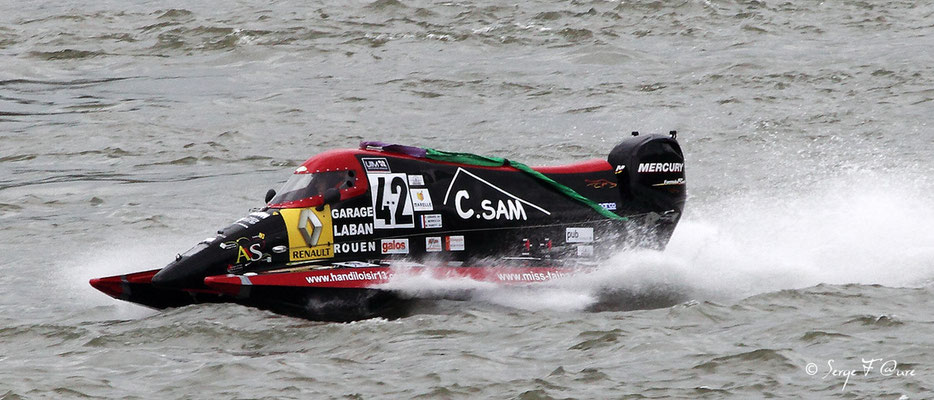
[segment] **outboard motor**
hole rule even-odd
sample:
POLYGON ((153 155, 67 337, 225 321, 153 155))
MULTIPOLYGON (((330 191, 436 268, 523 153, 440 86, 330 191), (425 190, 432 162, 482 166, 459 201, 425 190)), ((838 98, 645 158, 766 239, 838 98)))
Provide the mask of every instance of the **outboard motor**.
POLYGON ((655 213, 668 216, 676 222, 682 213, 686 197, 683 153, 676 139, 676 131, 671 131, 669 135, 655 134, 647 134, 641 135, 637 132, 633 132, 633 137, 627 139, 612 149, 607 160, 613 167, 618 180, 623 210, 636 214, 643 213, 655 213))

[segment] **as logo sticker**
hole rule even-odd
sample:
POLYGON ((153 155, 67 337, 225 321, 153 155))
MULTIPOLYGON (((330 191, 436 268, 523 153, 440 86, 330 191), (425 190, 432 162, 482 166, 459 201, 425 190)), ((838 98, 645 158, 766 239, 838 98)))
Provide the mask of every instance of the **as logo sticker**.
POLYGON ((402 173, 386 173, 384 174, 368 174, 374 217, 374 229, 415 228, 413 206, 406 174, 402 173))
POLYGON ((323 211, 318 211, 314 208, 296 209, 284 209, 279 211, 286 226, 289 243, 289 258, 291 262, 328 258, 333 257, 333 232, 330 205, 325 205, 323 211))
POLYGON ((225 242, 221 244, 221 249, 225 249, 237 248, 237 257, 234 265, 242 265, 261 260, 267 262, 272 262, 271 256, 263 251, 266 245, 265 240, 265 235, 260 233, 252 237, 243 237, 239 238, 234 241, 225 242))

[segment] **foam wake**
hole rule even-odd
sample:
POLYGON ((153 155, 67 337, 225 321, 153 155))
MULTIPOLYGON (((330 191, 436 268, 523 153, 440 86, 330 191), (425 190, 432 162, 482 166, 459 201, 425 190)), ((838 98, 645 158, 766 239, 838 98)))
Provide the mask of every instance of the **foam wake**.
POLYGON ((664 252, 640 250, 620 253, 594 271, 532 287, 503 287, 462 279, 452 283, 427 276, 401 276, 390 287, 413 296, 437 295, 451 289, 466 294, 472 299, 523 309, 582 310, 631 309, 665 307, 690 299, 722 301, 736 300, 761 293, 812 286, 820 283, 839 284, 853 283, 892 286, 924 286, 934 279, 934 194, 922 181, 890 174, 857 171, 826 181, 818 187, 785 191, 775 196, 774 190, 725 196, 706 201, 695 199, 664 252))

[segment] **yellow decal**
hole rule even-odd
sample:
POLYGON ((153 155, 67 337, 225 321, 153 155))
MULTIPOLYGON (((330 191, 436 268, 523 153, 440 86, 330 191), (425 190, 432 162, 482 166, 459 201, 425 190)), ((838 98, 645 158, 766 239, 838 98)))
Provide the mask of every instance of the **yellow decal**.
POLYGON ((291 262, 328 258, 333 257, 333 236, 332 219, 329 205, 325 205, 322 210, 318 212, 315 208, 293 209, 284 209, 280 211, 287 228, 289 243, 289 257, 291 262))

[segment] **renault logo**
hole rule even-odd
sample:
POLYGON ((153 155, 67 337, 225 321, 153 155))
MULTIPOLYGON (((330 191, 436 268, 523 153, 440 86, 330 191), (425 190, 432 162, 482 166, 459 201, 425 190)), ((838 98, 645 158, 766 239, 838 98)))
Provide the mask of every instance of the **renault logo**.
POLYGON ((317 215, 309 209, 303 209, 299 216, 298 229, 309 247, 316 246, 321 235, 323 225, 317 215))

